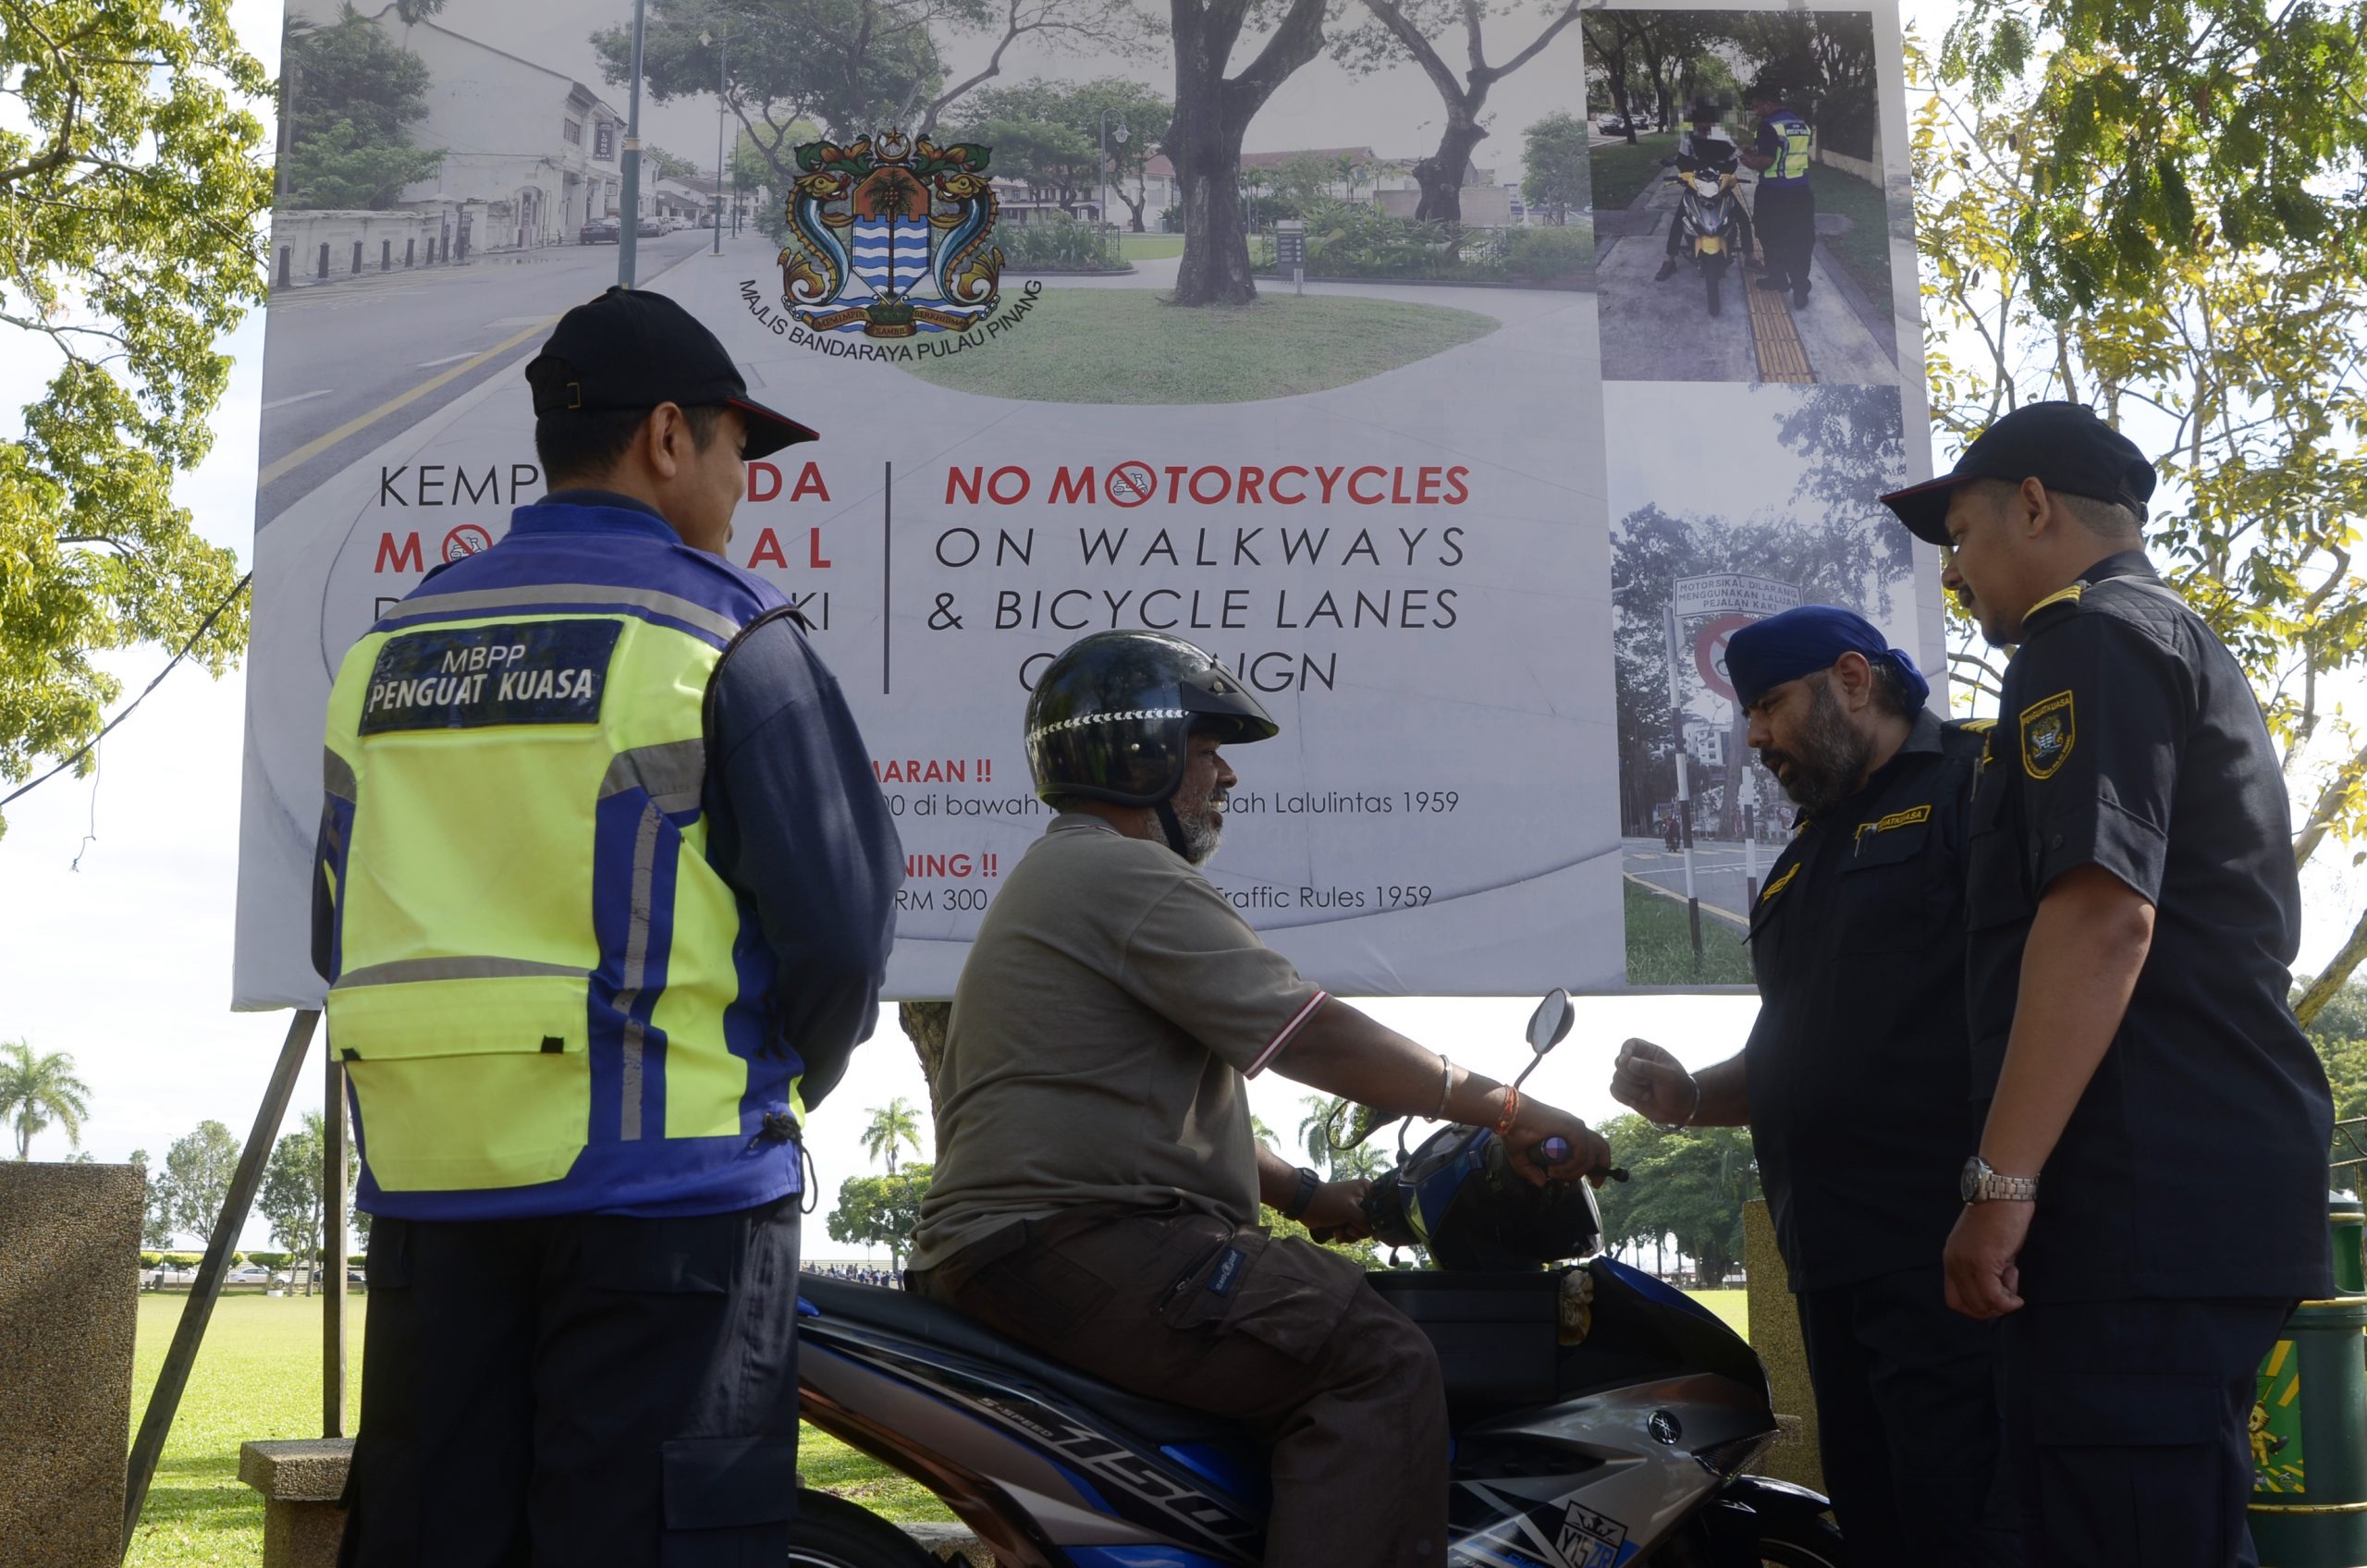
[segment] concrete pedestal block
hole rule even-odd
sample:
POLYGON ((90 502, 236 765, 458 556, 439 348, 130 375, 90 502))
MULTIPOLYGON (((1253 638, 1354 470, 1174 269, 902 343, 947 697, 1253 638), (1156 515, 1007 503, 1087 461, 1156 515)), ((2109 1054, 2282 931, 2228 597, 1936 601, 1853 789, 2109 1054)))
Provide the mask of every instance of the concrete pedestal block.
POLYGON ((1823 1492, 1816 1411, 1795 1298, 1788 1286, 1786 1268, 1778 1250, 1766 1203, 1756 1199, 1745 1207, 1745 1265, 1748 1274, 1748 1336, 1752 1348, 1766 1366, 1773 1403, 1785 1431, 1757 1464, 1760 1473, 1823 1492))
POLYGON ((0 1552, 11 1568, 111 1568, 121 1557, 141 1222, 146 1196, 140 1172, 129 1166, 38 1163, 0 1162, 0 1552))
POLYGON ((347 1513, 339 1503, 354 1448, 351 1439, 292 1439, 249 1442, 240 1446, 239 1480, 260 1491, 265 1500, 265 1527, 263 1568, 335 1568, 347 1513))

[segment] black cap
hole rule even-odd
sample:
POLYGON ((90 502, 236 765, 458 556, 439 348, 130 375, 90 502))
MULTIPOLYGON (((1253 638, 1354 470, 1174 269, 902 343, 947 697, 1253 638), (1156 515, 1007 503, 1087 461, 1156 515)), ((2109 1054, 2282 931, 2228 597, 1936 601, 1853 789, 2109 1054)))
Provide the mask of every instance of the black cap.
POLYGON ((1997 479, 2017 484, 2034 477, 2052 491, 2117 503, 2131 509, 2140 522, 2146 521, 2156 472, 2134 443, 2108 425, 2086 405, 2063 400, 2028 403, 1993 422, 1961 455, 1950 474, 1879 497, 1917 537, 1936 545, 1947 545, 1944 519, 1954 488, 1974 480, 1997 479))
POLYGON ((540 354, 524 367, 537 416, 575 410, 631 410, 672 402, 684 408, 726 405, 742 412, 748 427, 744 457, 761 458, 791 445, 819 438, 816 432, 748 398, 744 381, 718 337, 672 299, 645 290, 628 290, 619 286, 564 313, 540 354))

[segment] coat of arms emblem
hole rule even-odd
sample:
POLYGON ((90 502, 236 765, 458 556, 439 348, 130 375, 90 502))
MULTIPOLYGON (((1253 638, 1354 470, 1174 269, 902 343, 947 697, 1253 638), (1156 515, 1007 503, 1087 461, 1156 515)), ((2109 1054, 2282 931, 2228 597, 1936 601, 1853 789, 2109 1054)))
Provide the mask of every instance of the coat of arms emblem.
POLYGON ((786 214, 791 236, 779 256, 786 300, 797 320, 816 332, 859 333, 874 338, 901 338, 929 332, 963 332, 996 310, 1004 253, 990 241, 999 205, 986 173, 991 149, 970 142, 942 147, 889 130, 842 145, 826 141, 799 145, 795 154, 800 170, 786 214))

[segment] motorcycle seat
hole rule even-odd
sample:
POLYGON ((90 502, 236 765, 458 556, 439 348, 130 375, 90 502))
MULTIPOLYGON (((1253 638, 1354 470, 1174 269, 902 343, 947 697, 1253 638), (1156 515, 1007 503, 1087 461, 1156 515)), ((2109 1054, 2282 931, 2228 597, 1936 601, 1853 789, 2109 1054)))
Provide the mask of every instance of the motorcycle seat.
POLYGON ((1245 1428, 1231 1419, 1133 1393, 1079 1371, 997 1333, 950 1307, 906 1292, 807 1276, 800 1279, 799 1294, 817 1310, 820 1323, 843 1322, 920 1344, 977 1364, 1013 1381, 1046 1391, 1157 1445, 1247 1443, 1245 1428))

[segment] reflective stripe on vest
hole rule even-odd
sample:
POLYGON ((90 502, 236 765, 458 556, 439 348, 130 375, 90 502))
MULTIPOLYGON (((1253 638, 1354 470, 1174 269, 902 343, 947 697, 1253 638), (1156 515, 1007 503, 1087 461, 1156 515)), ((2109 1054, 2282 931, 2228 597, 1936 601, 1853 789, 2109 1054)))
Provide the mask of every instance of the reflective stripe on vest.
POLYGON ((1782 138, 1782 149, 1776 162, 1761 177, 1762 180, 1786 184, 1803 183, 1808 179, 1813 143, 1813 131, 1806 121, 1789 111, 1779 111, 1768 116, 1765 123, 1775 129, 1782 138))
MULTIPOLYGON (((772 956, 743 925, 738 897, 705 858, 704 698, 725 643, 769 606, 732 583, 708 600, 745 599, 726 610, 662 591, 565 582, 439 592, 433 582, 352 647, 330 696, 326 768, 338 973, 326 999, 331 1043, 348 1060, 372 1183, 386 1194, 469 1193, 565 1182, 580 1166, 599 1172, 570 1208, 622 1201, 671 1201, 739 1158, 768 1111, 796 1107, 793 1061, 767 1035, 772 956)), ((674 550, 650 545, 659 576, 674 550)))

